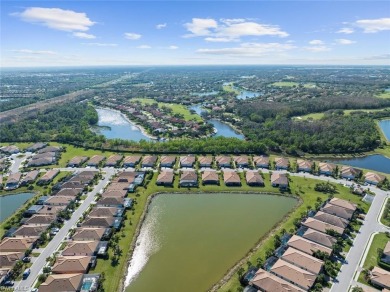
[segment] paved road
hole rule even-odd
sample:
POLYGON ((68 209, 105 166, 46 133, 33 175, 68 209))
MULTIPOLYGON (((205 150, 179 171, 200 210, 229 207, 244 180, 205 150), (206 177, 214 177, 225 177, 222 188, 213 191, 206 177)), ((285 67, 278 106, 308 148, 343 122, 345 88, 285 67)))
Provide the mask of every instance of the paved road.
POLYGON ((31 273, 29 277, 25 280, 15 283, 15 290, 21 290, 25 289, 32 288, 35 281, 41 272, 43 268, 46 264, 46 258, 52 255, 59 247, 61 243, 67 235, 70 229, 74 227, 81 216, 88 208, 93 201, 95 197, 107 184, 115 173, 115 169, 105 169, 106 173, 103 180, 100 181, 88 195, 84 201, 79 207, 73 214, 70 220, 66 221, 62 228, 60 230, 48 244, 34 262, 31 268, 31 273))
POLYGON ((19 168, 24 161, 29 157, 31 156, 31 153, 29 152, 25 152, 27 153, 22 154, 24 153, 13 154, 9 157, 12 157, 12 163, 9 169, 10 174, 11 173, 15 173, 19 171, 19 168), (24 155, 21 157, 17 157, 21 155, 24 155))

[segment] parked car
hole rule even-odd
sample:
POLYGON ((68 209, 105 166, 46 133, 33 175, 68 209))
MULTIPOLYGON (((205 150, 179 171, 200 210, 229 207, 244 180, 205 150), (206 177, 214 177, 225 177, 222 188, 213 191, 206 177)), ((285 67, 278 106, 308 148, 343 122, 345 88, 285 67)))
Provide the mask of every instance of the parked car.
POLYGON ((5 281, 3 284, 3 286, 7 287, 11 287, 14 286, 14 282, 9 280, 10 281, 5 281))
POLYGON ((27 268, 23 273, 23 279, 27 279, 31 272, 31 269, 27 268))
POLYGON ((31 262, 31 258, 29 257, 25 257, 21 260, 25 263, 27 263, 31 262))

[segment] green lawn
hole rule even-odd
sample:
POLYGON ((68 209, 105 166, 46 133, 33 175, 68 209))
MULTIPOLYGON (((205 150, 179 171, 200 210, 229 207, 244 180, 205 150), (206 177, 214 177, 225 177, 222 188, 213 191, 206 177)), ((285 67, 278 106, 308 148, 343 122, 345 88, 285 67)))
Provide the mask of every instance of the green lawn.
POLYGON ((390 227, 390 201, 388 198, 385 203, 384 209, 380 221, 381 219, 381 223, 385 225, 390 227))
MULTIPOLYGON (((379 233, 375 235, 369 248, 369 250, 363 265, 364 270, 365 269, 369 269, 370 267, 377 266, 379 265, 380 257, 379 252, 384 249, 385 246, 390 239, 385 233, 379 233)), ((360 282, 364 284, 368 284, 368 283, 365 279, 363 273, 360 273, 358 280, 360 282)))
POLYGON ((296 82, 285 81, 281 81, 279 82, 275 82, 271 84, 270 85, 270 86, 279 87, 290 87, 297 86, 300 84, 296 82))
POLYGON ((381 93, 377 95, 375 95, 379 98, 390 98, 390 91, 386 91, 381 93))
POLYGON ((239 90, 234 88, 233 85, 232 81, 231 83, 229 83, 225 85, 222 86, 223 90, 224 91, 229 92, 233 92, 237 94, 241 93, 240 92, 239 90))
MULTIPOLYGON (((158 107, 166 106, 172 109, 173 113, 184 115, 183 116, 186 121, 194 120, 198 122, 202 121, 202 118, 197 114, 192 114, 189 109, 185 106, 180 104, 158 102, 158 107)), ((142 103, 143 104, 150 104, 157 103, 155 100, 146 98, 133 98, 135 99, 131 99, 131 101, 138 101, 142 103)))
MULTIPOLYGON (((298 117, 294 117, 294 119, 302 120, 306 120, 310 118, 316 120, 318 120, 324 117, 324 113, 320 112, 322 113, 314 113, 305 115, 298 117)), ((361 109, 355 110, 357 109, 351 110, 344 110, 344 115, 349 115, 353 112, 357 112, 361 111, 366 112, 375 112, 385 110, 390 108, 386 107, 388 108, 374 109, 361 109)))

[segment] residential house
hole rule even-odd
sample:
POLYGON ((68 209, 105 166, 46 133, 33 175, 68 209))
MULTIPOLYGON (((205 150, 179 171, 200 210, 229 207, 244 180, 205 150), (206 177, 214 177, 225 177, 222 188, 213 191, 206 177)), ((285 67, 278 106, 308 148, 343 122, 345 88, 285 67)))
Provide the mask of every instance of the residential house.
POLYGON ((354 168, 350 166, 342 166, 340 173, 340 177, 346 179, 350 180, 354 180, 354 179, 359 177, 361 175, 362 171, 356 168, 354 168))
POLYGON ((46 292, 69 291, 80 291, 81 286, 82 284, 83 274, 81 273, 73 273, 69 274, 50 274, 47 278, 44 283, 42 283, 39 287, 39 292, 46 292))
POLYGON ((273 172, 271 176, 271 185, 274 187, 278 187, 281 189, 287 189, 289 184, 287 176, 283 173, 279 173, 273 172))
POLYGON ((219 184, 219 177, 218 173, 214 170, 210 169, 211 170, 207 170, 203 171, 202 176, 202 182, 204 185, 207 184, 219 184))
POLYGON ((250 285, 263 292, 301 292, 306 291, 286 281, 281 278, 262 269, 259 269, 256 273, 254 277, 250 282, 250 285))
POLYGON ((365 175, 365 182, 368 184, 376 185, 383 182, 386 178, 384 175, 382 175, 375 173, 371 172, 367 172, 365 175))
POLYGON ((313 167, 313 162, 311 161, 301 159, 297 159, 297 168, 298 172, 311 172, 313 167))
POLYGON ((313 273, 306 270, 300 268, 281 259, 278 259, 275 263, 270 270, 271 273, 282 278, 283 279, 307 291, 314 285, 317 275, 313 273))
POLYGON ((59 214, 58 213, 66 208, 66 206, 55 206, 43 205, 45 206, 41 206, 42 208, 36 213, 38 214, 55 215, 59 214))
POLYGON ((181 172, 179 184, 182 187, 197 187, 198 185, 198 176, 196 171, 192 170, 185 170, 181 172))
POLYGON ((78 167, 80 166, 88 160, 88 157, 84 156, 77 156, 73 157, 68 163, 67 166, 70 167, 78 167))
POLYGON ((48 225, 55 221, 55 216, 53 215, 39 215, 37 214, 27 219, 22 222, 25 225, 48 225))
POLYGON ((36 180, 39 174, 39 172, 38 170, 34 170, 29 172, 28 172, 21 181, 20 184, 20 186, 24 186, 32 183, 36 180))
POLYGON ((295 235, 293 235, 289 240, 287 243, 288 246, 294 248, 312 256, 314 252, 318 250, 325 253, 329 255, 331 255, 332 251, 332 249, 326 247, 311 241, 299 236, 295 235))
POLYGON ((42 185, 51 183, 54 179, 60 172, 60 171, 56 169, 52 169, 47 172, 38 180, 38 184, 40 184, 42 185))
POLYGON ((71 201, 74 201, 74 197, 69 196, 65 196, 56 195, 52 196, 49 196, 45 202, 44 201, 44 205, 57 206, 68 206, 71 201))
POLYGON ((9 175, 5 186, 5 190, 13 190, 18 188, 20 183, 20 181, 22 174, 19 172, 17 172, 9 175))
POLYGON ((352 218, 354 211, 341 207, 331 204, 327 203, 324 207, 321 208, 321 211, 329 214, 343 218, 347 220, 349 220, 352 218))
POLYGON ((58 196, 68 196, 72 198, 74 198, 81 194, 81 189, 77 188, 79 189, 64 188, 66 189, 62 188, 64 189, 60 189, 60 191, 55 195, 58 196))
POLYGON ((92 256, 97 252, 99 245, 99 241, 71 241, 66 244, 66 245, 62 253, 63 256, 92 256))
POLYGON ((335 164, 324 162, 320 162, 319 165, 319 174, 322 175, 330 176, 334 174, 335 174, 337 167, 335 164))
POLYGON ((278 170, 287 170, 289 167, 289 159, 282 157, 276 157, 274 161, 275 161, 275 169, 278 170))
POLYGON ((90 217, 120 217, 122 216, 124 212, 124 208, 112 207, 94 207, 89 214, 90 217))
POLYGON ((132 155, 130 156, 125 156, 123 163, 123 167, 128 168, 126 167, 135 168, 138 163, 140 162, 141 158, 141 156, 139 155, 132 155))
POLYGON ((339 234, 341 235, 344 233, 344 229, 340 227, 335 226, 321 221, 315 219, 311 217, 310 217, 303 221, 302 224, 304 226, 321 232, 326 233, 327 230, 333 230, 339 234))
POLYGON ((174 167, 176 161, 176 157, 175 156, 171 156, 163 155, 160 158, 160 167, 170 168, 174 167))
POLYGON ((337 239, 336 238, 325 233, 314 230, 309 228, 302 236, 304 238, 312 241, 316 243, 320 244, 329 248, 333 248, 333 246, 337 241, 337 239))
POLYGON ((35 152, 47 146, 47 143, 46 143, 39 142, 35 143, 29 146, 25 149, 28 152, 35 152))
POLYGON ((384 249, 383 248, 383 252, 381 257, 381 261, 386 263, 389 264, 390 264, 390 241, 388 241, 384 249))
POLYGON ((223 172, 223 176, 224 182, 226 186, 241 186, 241 181, 240 177, 235 171, 231 170, 224 170, 223 172))
POLYGON ((213 158, 210 156, 200 156, 199 158, 198 156, 198 161, 200 169, 201 168, 211 168, 212 166, 213 158))
POLYGON ((246 183, 250 186, 264 186, 264 182, 263 178, 259 173, 258 171, 246 171, 246 175, 245 173, 246 179, 246 183))
POLYGON ((34 159, 28 162, 27 165, 29 167, 36 167, 48 165, 54 164, 56 162, 56 158, 54 157, 49 156, 45 156, 45 157, 34 159))
POLYGON ((105 156, 101 155, 95 155, 93 156, 88 160, 86 164, 87 166, 98 167, 106 158, 105 156))
POLYGON ((58 153, 62 151, 64 149, 60 146, 47 146, 43 148, 38 151, 38 155, 39 154, 50 152, 56 152, 58 153))
POLYGON ((267 156, 255 156, 254 155, 253 160, 255 167, 260 168, 269 168, 269 157, 267 156))
POLYGON ((231 158, 230 156, 226 156, 220 155, 215 157, 216 161, 219 168, 230 168, 231 166, 231 158))
POLYGON ((157 156, 153 155, 145 155, 142 159, 141 165, 143 168, 148 167, 153 168, 157 161, 157 156))
POLYGON ((123 207, 126 199, 123 198, 125 197, 115 197, 105 196, 98 200, 96 203, 97 206, 107 206, 109 207, 114 206, 119 207, 123 207))
POLYGON ((328 203, 333 205, 347 209, 353 212, 357 209, 357 205, 349 201, 337 198, 332 198, 328 203))
POLYGON ((21 237, 5 237, 0 243, 0 251, 3 252, 24 252, 29 249, 31 249, 34 245, 36 240, 35 238, 21 237))
POLYGON ((11 269, 13 268, 15 264, 25 256, 25 253, 23 252, 6 252, 0 251, 0 270, 11 269))
POLYGON ((0 147, 0 151, 6 154, 16 154, 20 152, 19 148, 17 146, 13 145, 8 145, 10 146, 4 146, 0 147))
POLYGON ((157 185, 166 186, 173 186, 174 174, 173 170, 167 170, 165 169, 160 172, 157 178, 156 183, 157 185))
POLYGON ((44 207, 40 205, 33 205, 31 206, 25 211, 23 215, 25 216, 23 217, 31 217, 33 215, 38 214, 38 212, 44 207))
POLYGON ((82 227, 93 227, 110 228, 119 223, 120 224, 122 218, 111 217, 95 217, 87 216, 85 220, 82 224, 82 227))
POLYGON ((105 163, 105 166, 108 167, 114 167, 118 166, 123 157, 123 155, 115 154, 109 157, 105 163))
POLYGON ((45 232, 48 226, 49 225, 21 225, 14 233, 13 231, 12 237, 19 237, 23 238, 26 237, 37 238, 44 232, 45 232))
POLYGON ((390 272, 376 266, 375 266, 371 272, 370 281, 373 285, 381 288, 390 289, 390 272))
POLYGON ((318 211, 313 217, 313 218, 326 223, 345 229, 348 226, 349 222, 348 220, 340 217, 336 216, 320 211, 318 211))
POLYGON ((194 166, 195 162, 195 156, 191 155, 186 155, 188 156, 181 156, 180 159, 180 167, 185 168, 192 168, 194 166))
POLYGON ((75 232, 72 237, 72 240, 77 241, 100 241, 103 239, 107 239, 109 238, 111 233, 111 229, 109 228, 104 228, 94 227, 90 228, 84 227, 79 227, 81 228, 76 228, 75 232))
POLYGON ((108 190, 102 193, 102 197, 117 197, 124 198, 127 194, 127 190, 119 189, 121 190, 116 189, 114 190, 108 190))
POLYGON ((89 269, 91 264, 94 260, 95 259, 91 256, 61 256, 57 257, 56 261, 51 270, 53 274, 63 274, 80 273, 84 274, 88 272, 89 269))
POLYGON ((248 156, 242 155, 244 156, 235 156, 234 159, 235 164, 237 168, 248 168, 249 164, 249 161, 248 156))
POLYGON ((315 274, 319 274, 321 271, 324 264, 324 262, 323 261, 312 256, 290 247, 288 247, 288 249, 282 254, 281 259, 304 270, 308 271, 315 274))

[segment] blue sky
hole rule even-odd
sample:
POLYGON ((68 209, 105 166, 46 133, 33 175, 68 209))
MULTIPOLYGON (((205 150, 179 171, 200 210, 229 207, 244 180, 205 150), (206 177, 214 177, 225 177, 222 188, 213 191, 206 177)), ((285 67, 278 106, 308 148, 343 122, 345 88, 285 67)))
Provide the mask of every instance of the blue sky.
POLYGON ((359 64, 390 65, 390 3, 385 1, 210 1, 41 1, 2 1, 1 18, 1 67, 108 65, 232 64, 359 64))

